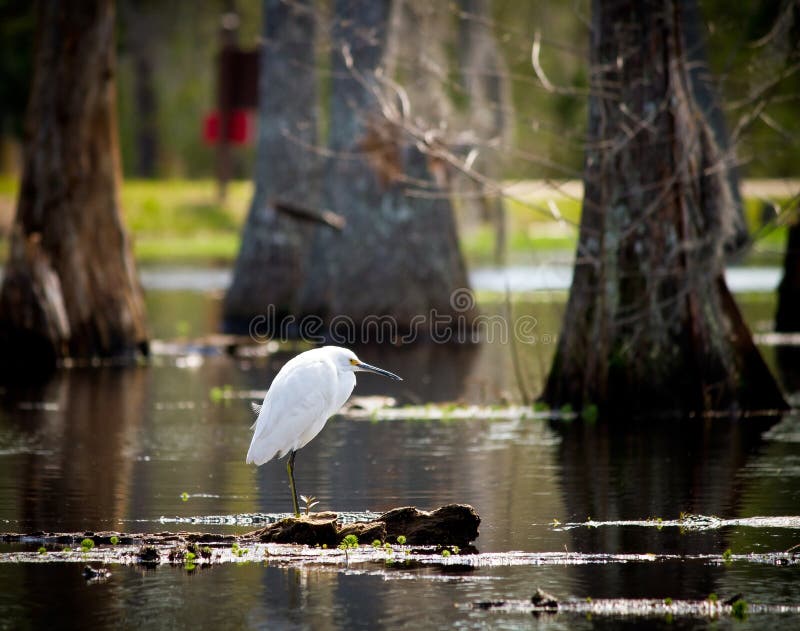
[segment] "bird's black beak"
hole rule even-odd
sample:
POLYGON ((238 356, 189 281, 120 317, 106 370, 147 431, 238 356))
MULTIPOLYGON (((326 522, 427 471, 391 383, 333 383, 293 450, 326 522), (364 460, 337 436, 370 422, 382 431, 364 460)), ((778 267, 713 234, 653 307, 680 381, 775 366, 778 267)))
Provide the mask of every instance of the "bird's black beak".
POLYGON ((363 362, 360 362, 356 365, 359 371, 366 371, 371 372, 390 378, 394 380, 402 381, 403 379, 399 376, 395 374, 380 368, 371 365, 363 362))

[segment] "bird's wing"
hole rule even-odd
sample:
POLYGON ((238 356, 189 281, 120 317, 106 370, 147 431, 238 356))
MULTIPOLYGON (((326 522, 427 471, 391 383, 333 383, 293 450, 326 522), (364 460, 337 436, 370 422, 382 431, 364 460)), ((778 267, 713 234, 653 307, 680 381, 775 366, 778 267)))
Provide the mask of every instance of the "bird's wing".
POLYGON ((322 361, 292 365, 287 364, 279 373, 268 391, 256 422, 254 433, 247 456, 247 462, 259 465, 304 445, 320 431, 327 420, 334 396, 336 380, 336 371, 330 363, 322 361))

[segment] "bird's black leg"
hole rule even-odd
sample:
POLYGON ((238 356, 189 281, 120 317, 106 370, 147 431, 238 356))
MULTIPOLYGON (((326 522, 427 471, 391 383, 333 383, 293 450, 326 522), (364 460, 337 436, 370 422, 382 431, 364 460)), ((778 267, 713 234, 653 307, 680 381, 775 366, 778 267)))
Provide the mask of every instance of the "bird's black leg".
POLYGON ((296 451, 290 451, 287 463, 287 469, 292 497, 295 517, 300 517, 300 514, 294 478, 294 461, 296 451))

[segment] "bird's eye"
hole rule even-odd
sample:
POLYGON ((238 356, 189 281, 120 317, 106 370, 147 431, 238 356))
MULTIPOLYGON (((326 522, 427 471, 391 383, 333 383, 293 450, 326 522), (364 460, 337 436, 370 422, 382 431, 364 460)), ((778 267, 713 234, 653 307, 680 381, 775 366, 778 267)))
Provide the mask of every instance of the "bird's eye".
POLYGON ((350 364, 354 366, 358 365, 359 363, 360 362, 356 359, 350 359, 350 364))

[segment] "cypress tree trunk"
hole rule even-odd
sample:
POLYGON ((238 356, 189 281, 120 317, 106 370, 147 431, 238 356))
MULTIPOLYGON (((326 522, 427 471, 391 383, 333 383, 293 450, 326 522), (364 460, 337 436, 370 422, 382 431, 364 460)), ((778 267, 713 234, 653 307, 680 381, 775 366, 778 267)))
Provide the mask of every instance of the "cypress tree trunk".
POLYGON ((234 270, 233 282, 226 295, 224 305, 225 328, 234 331, 246 330, 252 318, 265 314, 271 304, 278 320, 296 311, 296 292, 304 277, 310 246, 312 228, 306 223, 277 211, 274 200, 314 208, 318 200, 316 158, 312 148, 316 143, 316 76, 314 70, 314 30, 313 3, 309 0, 287 3, 280 0, 265 0, 263 4, 265 44, 261 57, 259 99, 259 133, 254 196, 243 233, 242 244, 234 270))
POLYGON ((40 370, 52 367, 59 358, 128 357, 147 347, 144 304, 128 240, 121 220, 118 196, 120 172, 115 103, 114 8, 112 0, 41 2, 38 9, 37 53, 27 123, 23 178, 11 238, 11 247, 0 296, 0 356, 5 370, 40 370))
POLYGON ((552 406, 598 404, 602 409, 634 414, 680 414, 718 410, 734 411, 784 408, 787 404, 758 352, 723 278, 723 245, 735 232, 735 202, 721 152, 704 110, 697 105, 687 72, 682 7, 678 0, 592 0, 591 95, 589 106, 589 130, 584 177, 585 191, 575 272, 557 351, 542 399, 552 406))
POLYGON ((460 317, 462 322, 472 317, 472 309, 460 310, 450 302, 454 290, 468 287, 465 268, 458 245, 451 206, 446 192, 436 184, 428 157, 413 144, 398 126, 383 115, 382 102, 394 102, 390 89, 380 80, 385 55, 391 4, 388 0, 335 0, 332 32, 332 90, 330 147, 334 156, 326 167, 325 206, 345 216, 347 223, 341 233, 320 228, 316 232, 310 269, 301 293, 303 313, 320 315, 329 324, 332 317, 348 317, 356 326, 371 316, 393 316, 399 330, 413 329, 415 316, 429 317, 433 309, 441 316, 460 317), (425 196, 411 196, 422 188, 425 196))

